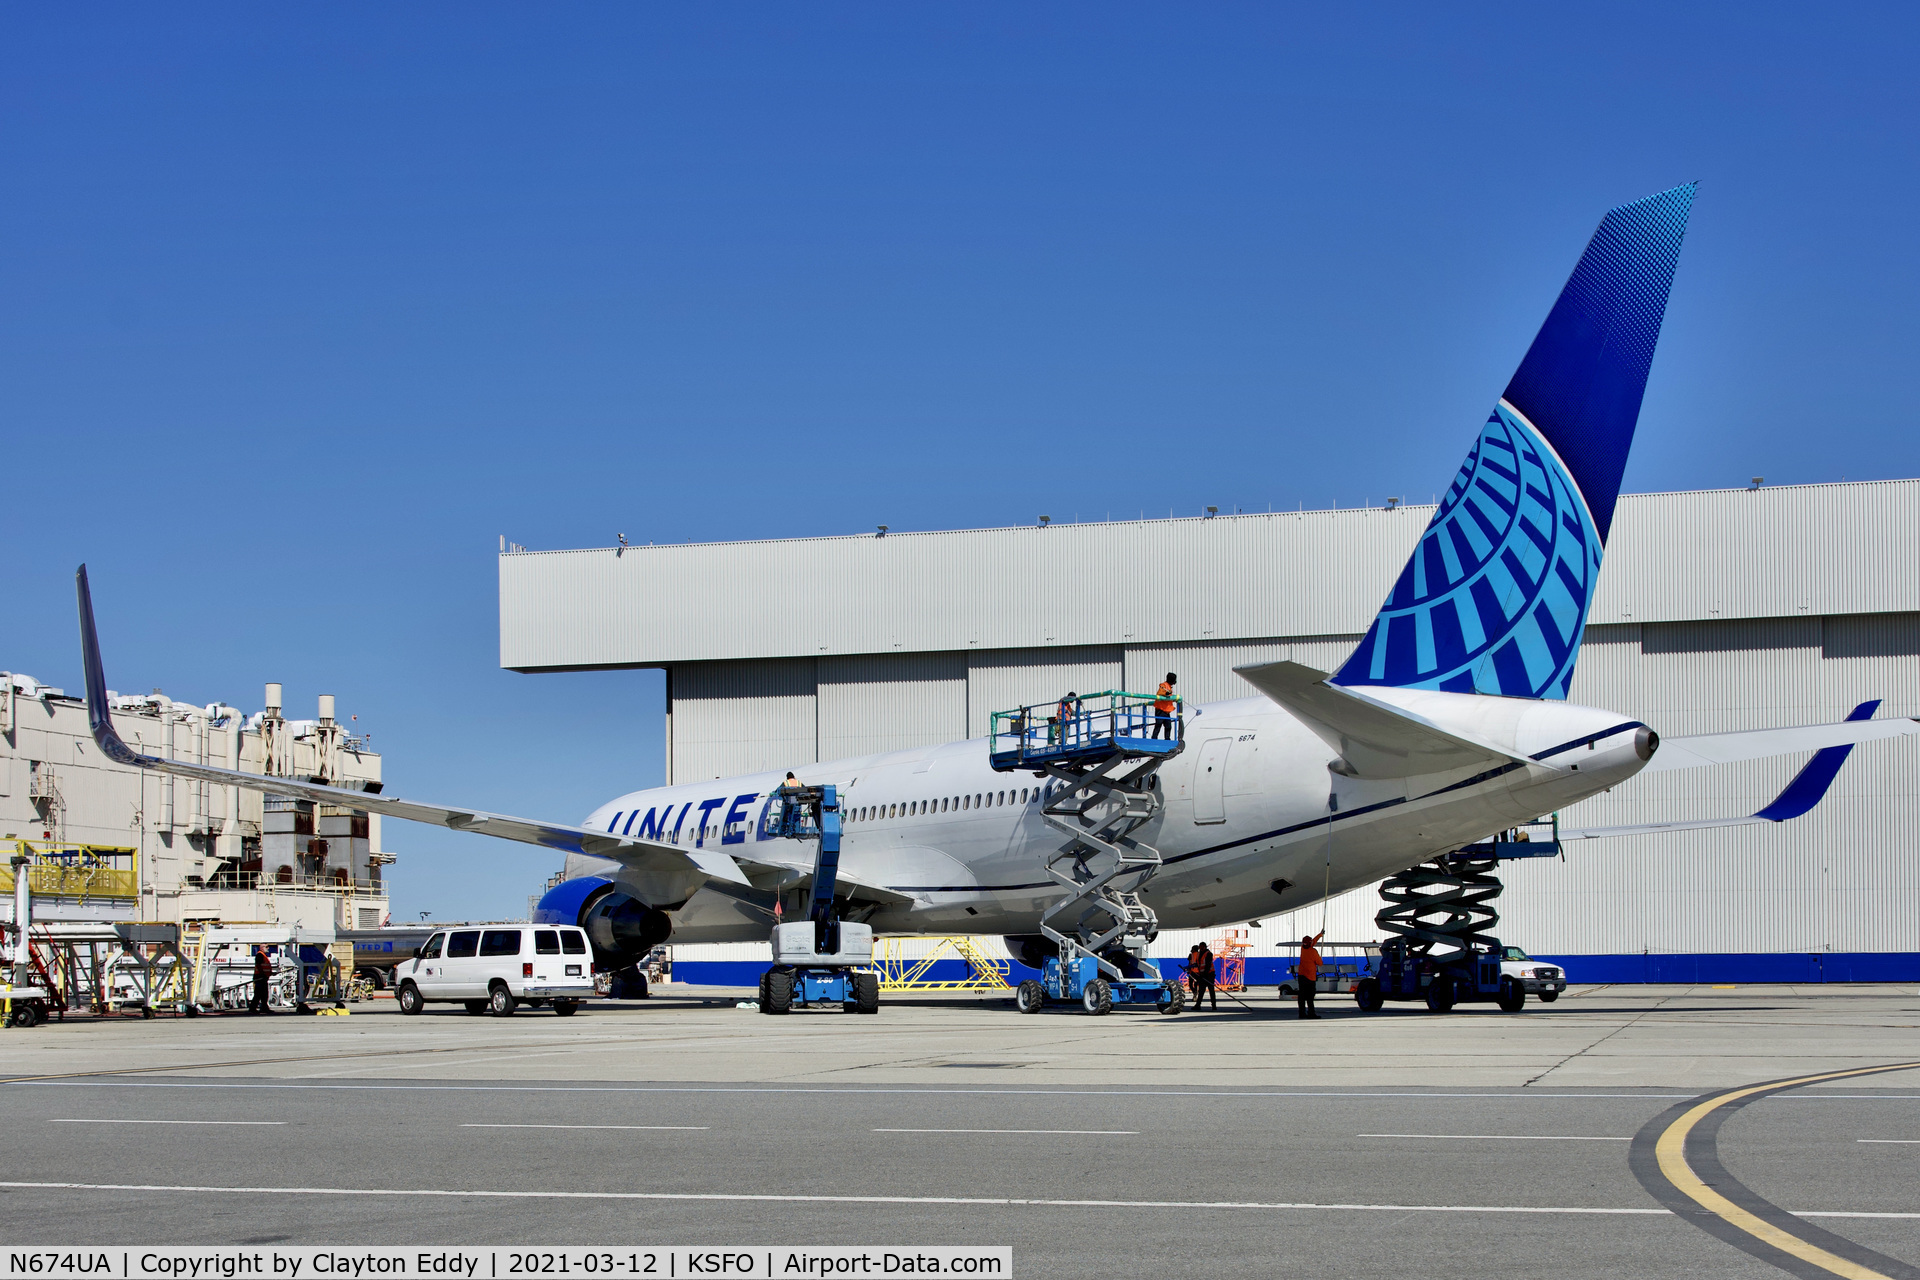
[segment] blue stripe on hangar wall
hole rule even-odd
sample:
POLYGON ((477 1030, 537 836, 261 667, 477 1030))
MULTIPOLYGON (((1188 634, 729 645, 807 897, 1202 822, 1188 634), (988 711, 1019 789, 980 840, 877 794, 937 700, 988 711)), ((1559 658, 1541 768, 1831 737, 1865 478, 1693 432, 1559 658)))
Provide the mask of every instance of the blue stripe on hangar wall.
MULTIPOLYGON (((1538 962, 1561 966, 1572 984, 1703 984, 1920 982, 1920 952, 1896 953, 1738 953, 1582 955, 1535 955, 1538 962)), ((675 980, 696 985, 754 987, 769 964, 755 961, 675 961, 675 980)), ((1272 957, 1247 960, 1247 979, 1250 986, 1276 986, 1290 971, 1291 961, 1272 957)), ((960 960, 939 960, 928 975, 931 981, 957 981, 967 976, 960 960)), ((1177 978, 1183 973, 1184 960, 1175 956, 1155 959, 1164 977, 1177 978)), ((1012 966, 1012 982, 1039 975, 1016 961, 1012 966)))

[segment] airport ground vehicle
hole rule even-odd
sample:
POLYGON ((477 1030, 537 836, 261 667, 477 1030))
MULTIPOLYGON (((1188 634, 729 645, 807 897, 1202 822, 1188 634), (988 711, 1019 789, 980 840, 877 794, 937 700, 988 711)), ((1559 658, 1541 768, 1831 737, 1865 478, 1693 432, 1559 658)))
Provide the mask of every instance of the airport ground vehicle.
MULTIPOLYGON (((1321 946, 1321 962, 1315 989, 1319 994, 1352 994, 1364 978, 1377 975, 1380 950, 1378 944, 1326 943, 1321 946)), ((1296 999, 1300 980, 1291 966, 1278 985, 1278 997, 1283 1000, 1296 999)))
POLYGON ((1041 978, 1024 980, 1016 992, 1016 1006, 1021 1013, 1037 1013, 1049 1003, 1079 1003, 1088 1014, 1104 1015, 1116 1004, 1152 1006, 1164 1014, 1179 1014, 1185 1006, 1185 991, 1177 982, 1155 977, 1111 979, 1102 975, 1098 959, 1086 953, 1064 962, 1059 956, 1045 958, 1041 978))
POLYGON ((1504 976, 1518 982, 1525 993, 1536 997, 1544 1003, 1553 1003, 1566 988, 1567 982, 1564 970, 1557 966, 1536 961, 1519 947, 1504 946, 1501 957, 1501 969, 1504 976))
POLYGON ((875 1014, 879 1007, 879 977, 872 967, 872 929, 867 924, 841 920, 834 901, 840 855, 841 811, 836 786, 783 786, 777 793, 778 804, 768 807, 766 834, 778 838, 818 841, 810 886, 807 921, 775 924, 770 939, 774 964, 759 981, 759 1010, 766 1015, 785 1015, 795 1008, 837 1006, 854 1013, 875 1014))
POLYGON ((430 1002, 461 1002, 470 1013, 509 1016, 523 1003, 537 1007, 549 1002, 558 1016, 573 1015, 582 1000, 594 994, 592 959, 587 939, 578 928, 519 925, 500 925, 435 932, 412 960, 396 965, 397 997, 402 1013, 417 1014, 430 1002))
MULTIPOLYGON (((1506 948, 1496 939, 1472 943, 1451 954, 1430 955, 1405 938, 1393 938, 1381 945, 1378 973, 1359 982, 1354 991, 1356 1003, 1365 1011, 1376 1012, 1388 1001, 1423 1001, 1432 1012, 1445 1013, 1460 1003, 1495 1002, 1505 1012, 1518 1012, 1524 1005, 1528 990, 1525 978, 1506 972, 1506 948)), ((1565 987, 1563 980, 1552 996, 1565 987)))

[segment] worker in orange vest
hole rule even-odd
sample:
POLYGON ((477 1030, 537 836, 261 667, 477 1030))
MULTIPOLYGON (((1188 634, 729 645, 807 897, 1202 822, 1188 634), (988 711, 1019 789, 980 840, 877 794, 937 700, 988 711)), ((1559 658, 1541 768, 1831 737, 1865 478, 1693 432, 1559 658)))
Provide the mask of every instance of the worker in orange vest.
POLYGON ((1173 719, 1177 703, 1173 688, 1177 683, 1177 674, 1170 671, 1157 690, 1154 704, 1155 722, 1152 737, 1172 739, 1173 719))
POLYGON ((1315 945, 1324 937, 1324 928, 1319 934, 1302 937, 1300 955, 1296 968, 1296 996, 1299 1019, 1320 1018, 1314 1006, 1321 959, 1315 945))
POLYGON ((1211 1000, 1211 1008, 1218 1009, 1216 985, 1215 957, 1207 943, 1203 941, 1191 955, 1189 970, 1192 988, 1192 1003, 1197 1012, 1203 1000, 1211 1000))

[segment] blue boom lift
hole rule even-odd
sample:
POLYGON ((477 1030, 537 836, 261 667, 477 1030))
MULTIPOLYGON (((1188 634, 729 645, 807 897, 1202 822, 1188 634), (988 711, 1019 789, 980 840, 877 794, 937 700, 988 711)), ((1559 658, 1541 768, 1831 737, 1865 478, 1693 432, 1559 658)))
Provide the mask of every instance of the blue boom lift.
POLYGON ((1156 770, 1184 748, 1183 717, 1154 712, 1155 698, 1116 690, 1083 696, 1070 693, 1055 704, 1038 704, 993 714, 989 762, 999 772, 1028 769, 1055 779, 1040 813, 1045 822, 1069 838, 1043 867, 1069 893, 1041 915, 1042 953, 1027 961, 1042 968, 1042 978, 1025 980, 1016 991, 1016 1007, 1023 1013, 1036 1013, 1051 1003, 1078 1003, 1088 1014, 1103 1015, 1117 1004, 1157 1008, 1161 1013, 1178 1014, 1186 998, 1180 983, 1165 981, 1144 962, 1144 952, 1158 931, 1157 916, 1140 893, 1162 864, 1160 852, 1134 835, 1161 807, 1156 770))
POLYGON ((775 925, 771 936, 774 965, 761 977, 758 1006, 763 1014, 784 1015, 794 1008, 838 1006, 850 1012, 872 1014, 879 1010, 878 974, 872 970, 872 929, 866 924, 840 921, 834 903, 841 843, 841 814, 835 786, 780 787, 767 811, 767 835, 818 841, 810 892, 809 920, 775 925))

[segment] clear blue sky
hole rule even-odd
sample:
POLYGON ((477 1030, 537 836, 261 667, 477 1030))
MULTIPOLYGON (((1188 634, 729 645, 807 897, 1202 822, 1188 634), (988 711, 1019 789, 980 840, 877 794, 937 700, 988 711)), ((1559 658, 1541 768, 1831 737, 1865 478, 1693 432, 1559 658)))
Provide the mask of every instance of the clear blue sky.
MULTIPOLYGON (((330 690, 373 736, 395 793, 566 820, 661 773, 658 673, 516 676, 497 669, 496 537, 539 547, 765 537, 1105 516, 1424 498, 1445 484, 1605 208, 1684 181, 1702 183, 1625 485, 1640 490, 1916 475, 1918 92, 1912 6, 1439 5, 6 5, 0 8, 0 397, 8 487, 4 667, 79 689, 71 570, 89 561, 114 685, 257 707, 263 681, 283 680, 297 712, 330 690)), ((394 823, 396 914, 515 914, 557 860, 519 846, 394 823)))

